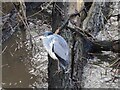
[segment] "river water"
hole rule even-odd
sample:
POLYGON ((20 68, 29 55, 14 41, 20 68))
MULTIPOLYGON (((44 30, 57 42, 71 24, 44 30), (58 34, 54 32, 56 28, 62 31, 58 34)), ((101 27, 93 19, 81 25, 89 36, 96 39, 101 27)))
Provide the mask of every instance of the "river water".
MULTIPOLYGON (((2 55, 2 84, 3 88, 27 88, 31 87, 44 88, 48 86, 47 83, 47 77, 48 79, 47 72, 47 65, 48 63, 47 58, 47 54, 42 45, 41 40, 40 42, 39 37, 32 39, 33 43, 33 48, 32 46, 29 39, 29 33, 22 30, 17 30, 8 40, 4 42, 2 46, 3 46, 2 49, 4 51, 2 55), (37 49, 36 47, 37 45, 37 49)), ((45 30, 43 29, 50 29, 46 27, 48 26, 44 24, 44 25, 38 29, 42 30, 41 33, 45 30)), ((33 31, 35 30, 31 31, 30 32, 32 36, 33 37, 37 35, 39 35, 33 31)), ((32 28, 32 24, 31 22, 31 26, 32 28)))

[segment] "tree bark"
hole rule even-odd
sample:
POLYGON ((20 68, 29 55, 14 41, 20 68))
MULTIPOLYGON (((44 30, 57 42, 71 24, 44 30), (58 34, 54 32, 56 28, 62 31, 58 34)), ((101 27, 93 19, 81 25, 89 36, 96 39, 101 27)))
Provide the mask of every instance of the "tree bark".
MULTIPOLYGON (((78 33, 75 32, 70 30, 71 29, 62 29, 64 30, 60 31, 60 35, 64 37, 66 41, 67 41, 70 48, 70 62, 71 62, 69 66, 70 72, 67 74, 61 73, 55 74, 57 70, 57 63, 58 65, 57 61, 56 61, 49 57, 48 72, 49 81, 48 84, 49 89, 54 88, 72 89, 77 89, 81 88, 82 72, 84 64, 85 66, 86 60, 83 60, 83 52, 84 52, 82 39, 81 38, 78 33)), ((53 32, 55 32, 55 31, 58 27, 62 25, 62 20, 66 21, 66 20, 70 14, 74 13, 77 8, 77 6, 76 8, 77 3, 72 3, 74 2, 70 3, 71 2, 64 3, 60 2, 62 3, 55 3, 54 5, 56 4, 65 12, 64 15, 57 10, 56 11, 56 7, 53 7, 53 13, 52 15, 53 19, 52 24, 53 32), (70 8, 70 7, 74 7, 75 8, 70 8)), ((77 18, 73 18, 73 22, 75 20, 77 20, 76 24, 79 26, 80 23, 77 21, 84 20, 78 17, 77 18)))
POLYGON ((93 35, 96 36, 100 30, 101 31, 103 29, 107 19, 110 13, 110 6, 112 3, 113 2, 108 3, 110 2, 93 2, 88 12, 88 14, 83 23, 83 30, 87 31, 93 35))
MULTIPOLYGON (((48 57, 49 62, 48 60, 49 64, 48 62, 48 86, 49 84, 48 88, 50 89, 55 88, 65 88, 66 86, 64 82, 65 78, 66 78, 64 74, 63 73, 63 72, 56 73, 58 72, 58 61, 57 60, 53 60, 49 55, 48 57)), ((62 2, 58 2, 53 4, 52 19, 52 31, 55 32, 55 31, 62 23, 62 15, 56 7, 56 5, 62 9, 64 8, 63 3, 62 2)))

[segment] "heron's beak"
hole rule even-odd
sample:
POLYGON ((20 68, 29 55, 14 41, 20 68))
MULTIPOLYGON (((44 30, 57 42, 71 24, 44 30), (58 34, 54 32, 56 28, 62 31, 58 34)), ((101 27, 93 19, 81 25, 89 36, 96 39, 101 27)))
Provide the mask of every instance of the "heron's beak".
POLYGON ((44 36, 41 36, 39 37, 41 41, 43 39, 46 37, 44 36))
POLYGON ((45 36, 43 36, 38 37, 40 38, 41 41, 44 37, 45 36))

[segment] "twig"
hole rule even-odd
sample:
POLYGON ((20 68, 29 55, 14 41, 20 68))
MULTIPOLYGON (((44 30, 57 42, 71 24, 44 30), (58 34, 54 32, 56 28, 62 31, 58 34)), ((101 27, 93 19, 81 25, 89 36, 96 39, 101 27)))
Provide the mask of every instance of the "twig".
POLYGON ((47 7, 43 8, 39 11, 30 16, 26 17, 28 18, 32 17, 38 14, 44 10, 48 8, 53 1, 54 0, 52 0, 45 6, 47 7))
POLYGON ((76 17, 76 16, 80 16, 80 14, 84 9, 85 11, 85 6, 81 11, 73 13, 74 14, 70 14, 66 21, 55 31, 56 34, 60 32, 60 30, 64 29, 68 23, 70 19, 76 17))
POLYGON ((55 3, 55 5, 57 8, 56 9, 62 14, 60 15, 64 15, 64 11, 55 3))
POLYGON ((115 74, 117 73, 117 69, 120 65, 120 62, 119 62, 114 73, 114 76, 112 80, 114 83, 115 77, 116 79, 115 74))
MULTIPOLYGON (((35 43, 35 40, 36 39, 32 38, 32 36, 30 32, 30 28, 28 22, 27 24, 27 19, 23 8, 22 1, 20 4, 23 11, 23 15, 24 15, 23 17, 21 16, 19 11, 17 10, 15 6, 14 7, 18 13, 18 15, 21 20, 28 31, 28 33, 29 33, 31 42, 32 42, 31 38, 32 39, 34 40, 35 43), (22 18, 24 17, 24 19, 22 18)), ((39 50, 38 46, 36 45, 38 44, 34 43, 38 50, 39 50)), ((13 3, 13 5, 14 5, 14 4, 13 3)), ((33 47, 33 44, 32 45, 33 47)))
POLYGON ((0 55, 2 55, 2 52, 3 54, 6 49, 7 49, 7 45, 2 51, 0 55))
POLYGON ((85 32, 82 30, 77 28, 76 29, 68 26, 65 27, 71 30, 72 32, 75 32, 80 35, 81 37, 87 38, 88 40, 90 40, 91 42, 94 42, 96 40, 89 34, 86 31, 85 32), (92 37, 92 38, 89 38, 88 35, 91 37, 92 37), (86 32, 86 33, 85 32, 86 32), (86 33, 87 33, 87 34, 86 33))
MULTIPOLYGON (((35 42, 35 40, 32 36, 30 32, 30 29, 29 24, 28 24, 26 15, 24 11, 24 6, 23 8, 22 2, 20 3, 23 13, 25 21, 24 19, 23 21, 23 18, 21 18, 24 24, 28 30, 28 31, 30 35, 30 40, 32 44, 32 38, 34 41, 35 42)), ((38 50, 40 51, 39 48, 36 43, 35 43, 34 43, 38 50)), ((22 17, 20 14, 19 12, 19 17, 22 17)), ((33 44, 32 45, 33 47, 33 44)))
POLYGON ((118 58, 118 59, 113 62, 113 63, 108 66, 109 67, 111 67, 115 64, 120 60, 120 58, 118 58))
POLYGON ((61 30, 65 28, 68 23, 69 19, 69 18, 58 28, 55 32, 55 34, 58 34, 60 31, 61 30))
POLYGON ((68 26, 66 26, 66 28, 72 30, 70 31, 75 32, 81 35, 82 36, 84 36, 84 34, 80 32, 76 29, 68 26))
POLYGON ((91 38, 95 39, 95 37, 86 31, 85 31, 80 28, 75 26, 76 29, 80 29, 78 30, 86 35, 84 36, 93 37, 91 38))

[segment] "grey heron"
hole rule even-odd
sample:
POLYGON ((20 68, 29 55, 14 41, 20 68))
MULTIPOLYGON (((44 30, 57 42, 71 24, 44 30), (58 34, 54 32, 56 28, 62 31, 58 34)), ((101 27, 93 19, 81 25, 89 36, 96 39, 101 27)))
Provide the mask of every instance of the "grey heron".
POLYGON ((69 47, 67 43, 63 37, 57 34, 55 34, 50 31, 45 31, 47 32, 44 32, 43 36, 40 36, 41 41, 42 39, 43 45, 44 47, 52 59, 53 57, 54 60, 58 60, 58 70, 62 70, 61 69, 66 72, 67 70, 68 72, 69 58, 69 47))

